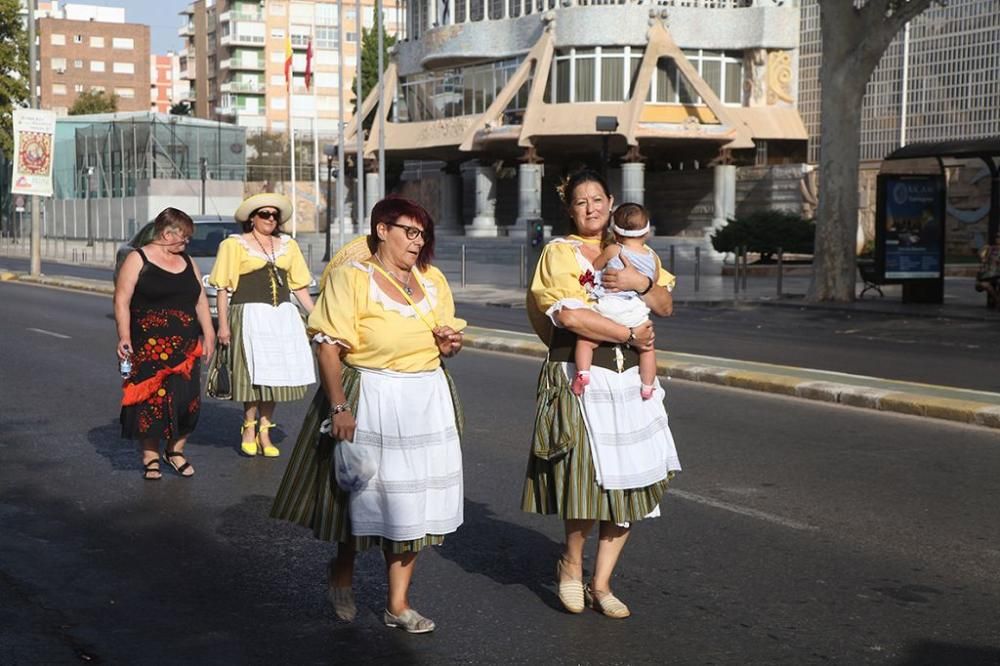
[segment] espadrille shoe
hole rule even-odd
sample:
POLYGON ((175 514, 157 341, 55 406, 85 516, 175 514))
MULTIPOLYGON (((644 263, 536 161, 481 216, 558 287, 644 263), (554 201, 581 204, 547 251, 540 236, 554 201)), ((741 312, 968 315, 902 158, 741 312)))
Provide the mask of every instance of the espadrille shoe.
POLYGON ((588 585, 585 590, 586 601, 593 609, 598 611, 608 617, 616 619, 623 619, 629 617, 631 613, 628 607, 609 591, 602 592, 594 590, 588 585))
POLYGON ((557 585, 558 596, 565 609, 571 613, 581 613, 585 608, 585 603, 584 586, 581 578, 572 578, 566 570, 564 566, 564 561, 561 557, 557 563, 557 567, 555 576, 557 585))

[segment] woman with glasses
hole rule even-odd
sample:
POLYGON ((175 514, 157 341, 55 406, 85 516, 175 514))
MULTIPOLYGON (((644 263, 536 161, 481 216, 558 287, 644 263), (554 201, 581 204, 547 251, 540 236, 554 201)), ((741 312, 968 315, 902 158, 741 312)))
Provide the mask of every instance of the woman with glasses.
POLYGON ((298 400, 305 396, 307 386, 315 381, 313 362, 302 318, 289 296, 293 292, 307 313, 312 311, 313 303, 308 292, 311 276, 298 244, 289 236, 281 233, 281 225, 292 216, 291 202, 279 193, 262 193, 247 198, 236 211, 235 219, 242 224, 244 233, 232 235, 221 243, 209 282, 218 289, 218 340, 231 372, 232 400, 242 402, 244 410, 240 449, 245 456, 278 457, 281 451, 272 442, 269 431, 273 428, 276 403, 298 400))
POLYGON ((150 481, 161 479, 159 443, 163 439, 166 444, 162 460, 183 477, 193 476, 194 469, 183 454, 186 440, 197 424, 200 408, 200 357, 212 355, 215 335, 199 271, 185 251, 194 228, 191 218, 180 210, 168 207, 155 218, 153 241, 129 254, 123 263, 115 284, 114 309, 118 336, 117 355, 122 362, 123 386, 121 421, 123 437, 140 441, 142 450, 143 478, 150 481))
POLYGON ((308 326, 317 347, 322 386, 308 411, 271 514, 312 528, 317 538, 338 542, 337 554, 328 567, 328 596, 338 617, 349 622, 357 613, 351 584, 356 552, 372 547, 381 548, 386 562, 388 593, 383 618, 385 625, 413 633, 433 632, 435 623, 410 607, 408 593, 418 551, 440 543, 463 522, 463 476, 459 440, 461 427, 460 404, 440 359, 453 356, 462 348, 463 320, 456 318, 452 295, 444 275, 431 264, 434 245, 433 221, 421 206, 404 198, 389 197, 373 206, 367 256, 359 256, 351 244, 334 258, 308 326), (334 457, 339 447, 358 447, 369 460, 378 460, 374 475, 344 491, 333 478, 334 457))

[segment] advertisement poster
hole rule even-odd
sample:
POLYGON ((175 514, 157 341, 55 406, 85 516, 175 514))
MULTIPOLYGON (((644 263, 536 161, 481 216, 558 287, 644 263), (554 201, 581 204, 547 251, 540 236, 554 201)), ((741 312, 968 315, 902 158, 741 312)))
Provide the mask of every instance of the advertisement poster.
POLYGON ((52 197, 53 193, 53 152, 56 116, 53 111, 32 109, 15 109, 13 115, 14 147, 14 160, 11 193, 52 197))
POLYGON ((883 226, 884 276, 886 280, 939 279, 943 276, 943 248, 945 189, 943 179, 939 176, 933 175, 893 176, 883 176, 881 222, 883 226))

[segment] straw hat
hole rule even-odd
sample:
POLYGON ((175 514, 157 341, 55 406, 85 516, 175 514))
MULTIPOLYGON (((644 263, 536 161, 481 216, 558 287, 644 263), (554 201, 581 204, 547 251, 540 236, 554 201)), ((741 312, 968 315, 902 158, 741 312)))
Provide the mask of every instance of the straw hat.
POLYGON ((288 221, 292 215, 292 205, 290 200, 283 195, 276 193, 259 193, 251 196, 245 199, 236 210, 234 216, 237 221, 242 223, 248 221, 252 213, 257 210, 264 207, 272 207, 278 210, 280 214, 282 223, 288 221))

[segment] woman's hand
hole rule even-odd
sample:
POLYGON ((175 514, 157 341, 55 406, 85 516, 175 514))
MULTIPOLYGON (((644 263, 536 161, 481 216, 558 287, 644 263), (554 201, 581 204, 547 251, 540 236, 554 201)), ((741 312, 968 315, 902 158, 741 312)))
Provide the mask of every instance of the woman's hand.
POLYGON ((631 265, 624 253, 618 255, 626 268, 618 270, 611 268, 605 268, 602 274, 602 285, 609 291, 615 292, 624 291, 635 291, 640 293, 646 291, 650 285, 649 278, 641 273, 631 265))
POLYGON ((203 331, 203 354, 204 360, 207 364, 211 360, 216 348, 216 337, 213 331, 203 331))
POLYGON ((652 322, 647 320, 646 322, 632 329, 634 335, 634 339, 631 344, 635 348, 640 351, 646 351, 654 349, 655 333, 652 322))
POLYGON ((336 414, 331 414, 331 433, 334 438, 341 441, 353 442, 353 438, 356 430, 356 421, 353 415, 350 411, 343 411, 336 414))
POLYGON ((457 354, 462 348, 463 334, 447 326, 439 326, 432 330, 438 348, 441 355, 447 357, 451 357, 457 354))
POLYGON ((116 350, 119 360, 124 360, 128 356, 132 354, 132 346, 130 338, 120 338, 116 350))
POLYGON ((228 346, 231 341, 231 331, 227 323, 223 324, 220 322, 216 339, 219 344, 228 346))

